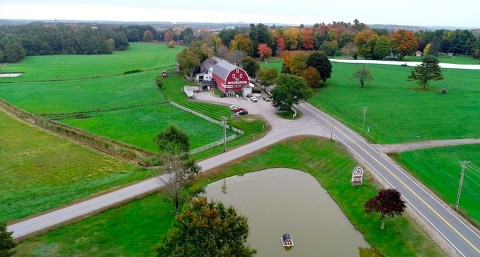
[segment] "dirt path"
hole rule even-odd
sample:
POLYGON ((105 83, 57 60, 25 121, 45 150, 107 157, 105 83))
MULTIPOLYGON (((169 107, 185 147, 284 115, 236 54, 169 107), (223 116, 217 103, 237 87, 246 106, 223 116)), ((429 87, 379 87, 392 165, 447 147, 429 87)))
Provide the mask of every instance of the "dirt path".
POLYGON ((391 153, 402 152, 420 149, 439 147, 446 146, 462 145, 469 144, 480 144, 480 139, 453 139, 449 140, 432 140, 417 142, 408 143, 400 144, 390 144, 380 145, 376 144, 371 146, 384 153, 391 153))
MULTIPOLYGON (((417 62, 395 61, 389 61, 367 60, 348 60, 334 59, 330 59, 330 61, 335 62, 347 63, 368 64, 372 64, 393 65, 405 65, 412 67, 417 65, 421 63, 422 62, 417 62)), ((444 68, 453 69, 459 69, 476 70, 480 70, 480 65, 472 64, 457 64, 443 63, 439 63, 440 67, 444 68)))

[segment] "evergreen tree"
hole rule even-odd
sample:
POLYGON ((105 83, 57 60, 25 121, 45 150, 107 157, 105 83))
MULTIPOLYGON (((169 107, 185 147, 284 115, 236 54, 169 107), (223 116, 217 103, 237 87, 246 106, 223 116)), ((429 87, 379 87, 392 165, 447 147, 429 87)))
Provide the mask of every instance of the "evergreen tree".
POLYGON ((438 59, 432 56, 426 56, 422 58, 422 63, 411 69, 411 73, 408 77, 408 81, 416 81, 417 84, 421 86, 425 89, 428 85, 430 80, 438 81, 439 80, 443 80, 443 77, 441 69, 438 59))
POLYGON ((12 39, 8 41, 7 42, 5 46, 4 55, 4 57, 5 61, 9 63, 13 63, 17 62, 21 60, 25 57, 26 53, 24 49, 20 43, 17 41, 12 39))
POLYGON ((8 232, 6 228, 6 224, 4 223, 0 223, 0 257, 8 257, 13 256, 14 252, 13 249, 15 246, 15 244, 12 237, 13 232, 8 232))

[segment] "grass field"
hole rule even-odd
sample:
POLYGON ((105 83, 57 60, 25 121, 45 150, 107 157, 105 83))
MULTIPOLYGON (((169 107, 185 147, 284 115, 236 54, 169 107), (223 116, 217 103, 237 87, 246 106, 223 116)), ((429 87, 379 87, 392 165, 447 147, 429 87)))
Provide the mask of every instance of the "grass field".
POLYGON ((102 77, 122 74, 127 71, 136 70, 145 70, 161 68, 176 64, 176 54, 180 52, 183 48, 179 46, 172 48, 168 48, 163 44, 130 43, 128 50, 124 51, 117 51, 110 55, 64 55, 42 56, 28 56, 22 62, 5 66, 0 66, 0 72, 21 72, 25 74, 15 78, 0 78, 0 82, 50 81, 55 80, 87 79, 95 77, 102 77))
MULTIPOLYGON (((361 65, 340 63, 332 63, 333 67, 332 78, 328 80, 325 87, 315 90, 314 96, 309 100, 310 103, 328 112, 358 132, 362 134, 363 107, 368 107, 365 130, 370 128, 370 132, 366 133, 366 137, 377 143, 395 143, 435 139, 472 138, 480 138, 480 107, 478 99, 480 99, 480 70, 465 70, 443 69, 444 81, 433 82, 427 90, 420 89, 414 82, 406 81, 411 68, 385 65, 367 65, 372 72, 374 80, 367 83, 366 88, 360 88, 359 82, 351 79, 351 74, 361 65), (438 93, 439 88, 446 88, 448 92, 445 96, 438 93)), ((267 64, 272 67, 281 67, 281 62, 277 61, 267 64)))
MULTIPOLYGON (((377 247, 387 256, 443 256, 436 245, 422 232, 418 230, 417 225, 405 217, 387 218, 385 230, 380 229, 380 219, 378 215, 367 216, 363 210, 363 205, 366 200, 376 194, 377 189, 373 184, 368 183, 360 187, 353 187, 348 183, 351 176, 351 170, 356 164, 348 155, 346 151, 333 142, 325 139, 313 138, 297 139, 286 141, 254 154, 245 159, 240 160, 198 177, 194 186, 189 189, 195 191, 211 182, 219 180, 225 177, 275 167, 286 167, 305 171, 313 175, 322 185, 339 205, 350 221, 364 236, 367 242, 377 247)), ((73 224, 24 241, 17 248, 18 256, 35 256, 40 253, 44 256, 155 256, 152 248, 167 231, 173 217, 171 213, 172 207, 163 202, 162 198, 157 195, 153 195, 104 212, 73 224)))
MULTIPOLYGON (((480 144, 475 145, 469 145, 446 147, 427 149, 405 152, 393 155, 394 158, 411 172, 416 177, 423 183, 428 185, 434 191, 446 202, 452 206, 455 206, 461 171, 459 161, 469 160, 474 165, 480 167, 480 144)), ((478 202, 480 198, 480 168, 470 168, 465 169, 464 185, 463 184, 459 206, 459 210, 470 218, 475 223, 477 227, 480 227, 480 210, 478 202)))
MULTIPOLYGON (((42 56, 31 59, 26 58, 24 62, 13 67, 7 66, 1 69, 23 69, 32 71, 31 82, 24 81, 9 83, 0 83, 0 97, 26 111, 69 124, 96 134, 133 145, 154 152, 155 146, 152 142, 153 136, 170 124, 174 124, 183 129, 190 137, 193 149, 220 139, 223 137, 220 127, 188 113, 170 106, 166 101, 173 101, 218 120, 223 116, 230 117, 229 107, 205 103, 189 101, 182 90, 184 85, 193 83, 184 81, 180 74, 176 73, 173 68, 169 68, 170 77, 164 79, 164 87, 160 90, 155 83, 155 77, 160 74, 160 70, 155 70, 116 76, 112 75, 122 74, 124 70, 158 68, 160 64, 170 65, 175 63, 175 55, 180 49, 173 50, 159 44, 132 44, 129 50, 105 56, 79 56, 75 55, 57 56, 42 56), (46 76, 53 71, 58 67, 61 78, 46 76), (66 64, 70 68, 62 70, 66 64), (56 61, 62 59, 63 65, 56 61), (51 81, 38 82, 43 79, 51 81)), ((246 136, 229 143, 233 146, 245 143, 265 131, 265 122, 249 117, 230 122, 246 132, 246 136)), ((200 159, 217 152, 213 150, 206 153, 202 153, 200 159)))
POLYGON ((0 169, 0 222, 11 221, 66 204, 75 200, 83 198, 95 193, 142 179, 153 175, 151 171, 142 170, 131 165, 84 147, 77 145, 58 137, 37 129, 14 119, 0 111, 0 169))
MULTIPOLYGON (((169 124, 173 124, 188 134, 192 150, 193 149, 223 138, 223 127, 209 122, 190 113, 181 110, 168 103, 163 104, 143 106, 125 109, 102 112, 89 114, 89 118, 75 119, 65 119, 60 121, 62 122, 102 136, 126 143, 153 152, 157 152, 157 147, 153 141, 153 136, 165 129, 169 124)), ((231 130, 227 130, 227 136, 234 134, 231 130)))

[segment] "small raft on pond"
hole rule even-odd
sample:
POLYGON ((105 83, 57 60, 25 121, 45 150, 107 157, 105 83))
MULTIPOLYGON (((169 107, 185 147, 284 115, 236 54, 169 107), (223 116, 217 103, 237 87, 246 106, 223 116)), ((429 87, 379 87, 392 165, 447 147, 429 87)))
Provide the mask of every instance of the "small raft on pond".
POLYGON ((284 247, 292 247, 294 246, 294 242, 290 235, 288 233, 284 234, 281 238, 282 244, 284 247))

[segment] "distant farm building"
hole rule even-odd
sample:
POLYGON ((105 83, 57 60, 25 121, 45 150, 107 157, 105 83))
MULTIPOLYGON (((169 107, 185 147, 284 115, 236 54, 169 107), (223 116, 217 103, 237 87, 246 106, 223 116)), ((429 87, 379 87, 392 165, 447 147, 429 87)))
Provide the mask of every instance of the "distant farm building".
POLYGON ((417 51, 416 50, 415 55, 418 57, 422 56, 422 52, 421 51, 417 51))

